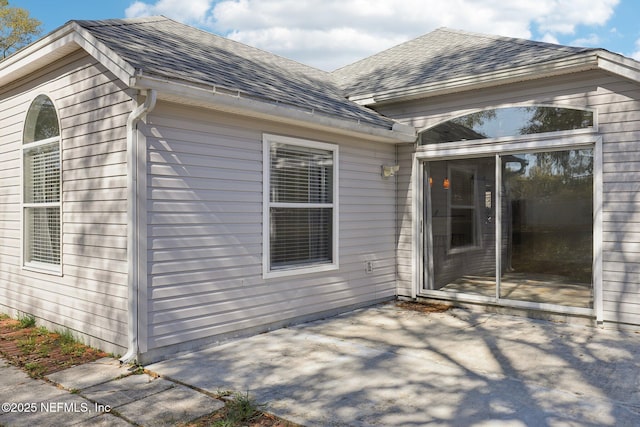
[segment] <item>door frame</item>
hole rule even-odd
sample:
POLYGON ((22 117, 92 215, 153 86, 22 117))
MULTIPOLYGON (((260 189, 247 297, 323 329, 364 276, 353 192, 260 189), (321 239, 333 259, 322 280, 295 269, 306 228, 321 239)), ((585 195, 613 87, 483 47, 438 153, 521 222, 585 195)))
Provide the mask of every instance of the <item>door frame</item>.
MULTIPOLYGON (((591 130, 578 130, 576 131, 528 135, 520 137, 497 138, 417 146, 413 155, 412 176, 412 245, 413 259, 412 298, 429 297, 464 302, 479 303, 594 317, 600 325, 603 321, 603 312, 602 243, 603 239, 602 214, 603 181, 602 136, 591 130), (427 227, 428 218, 425 218, 424 181, 424 163, 432 161, 496 156, 496 180, 501 172, 499 156, 506 154, 515 154, 527 152, 556 151, 585 148, 593 148, 594 157, 593 174, 593 256, 592 275, 593 295, 594 299, 592 308, 573 307, 547 303, 541 303, 503 299, 499 297, 499 283, 496 283, 496 295, 492 297, 466 294, 452 294, 437 290, 425 290, 424 285, 424 270, 425 238, 429 238, 431 227, 427 227)), ((496 234, 500 231, 501 216, 496 209, 496 234)), ((496 206, 500 206, 501 198, 500 191, 496 191, 496 206)), ((500 258, 496 256, 496 271, 500 271, 500 258)))

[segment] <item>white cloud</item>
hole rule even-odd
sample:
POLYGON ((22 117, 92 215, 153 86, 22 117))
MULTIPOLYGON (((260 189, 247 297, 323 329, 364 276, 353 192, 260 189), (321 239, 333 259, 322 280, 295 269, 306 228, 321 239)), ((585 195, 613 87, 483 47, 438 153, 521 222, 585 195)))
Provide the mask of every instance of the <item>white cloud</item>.
POLYGON ((183 22, 200 23, 204 23, 208 13, 212 6, 213 0, 159 0, 152 4, 146 3, 142 1, 136 1, 129 6, 125 11, 125 17, 136 17, 156 15, 164 15, 183 22))
POLYGON ((603 25, 610 19, 619 0, 574 0, 570 1, 556 0, 542 0, 541 3, 549 4, 551 6, 548 10, 549 13, 544 13, 537 16, 534 19, 541 31, 564 34, 574 34, 578 25, 603 25))
POLYGON ((546 33, 540 40, 547 43, 560 44, 556 36, 553 35, 549 33, 546 33))
POLYGON ((630 54, 630 57, 636 60, 640 61, 640 39, 637 39, 635 43, 636 51, 630 54))
POLYGON ((543 40, 558 43, 558 35, 573 34, 578 26, 599 26, 607 22, 619 0, 521 0, 514 2, 499 0, 369 0, 220 0, 159 0, 154 2, 135 1, 127 10, 127 16, 141 16, 153 14, 162 14, 187 23, 203 26, 238 41, 324 69, 336 68, 443 26, 477 32, 524 38, 531 38, 534 32, 544 34, 543 40))
POLYGON ((579 38, 572 41, 570 45, 577 46, 597 46, 601 43, 601 39, 600 38, 597 34, 592 33, 585 37, 579 38))

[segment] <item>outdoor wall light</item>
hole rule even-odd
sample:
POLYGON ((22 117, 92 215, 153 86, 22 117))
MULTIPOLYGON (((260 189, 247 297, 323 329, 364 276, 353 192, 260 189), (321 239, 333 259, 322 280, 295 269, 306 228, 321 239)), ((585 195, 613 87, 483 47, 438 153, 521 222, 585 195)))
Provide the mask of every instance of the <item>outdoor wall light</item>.
POLYGON ((399 169, 399 165, 393 165, 389 166, 385 165, 382 165, 382 177, 384 178, 388 178, 395 175, 398 171, 399 169))
POLYGON ((448 190, 450 187, 450 182, 448 178, 444 178, 443 184, 443 188, 446 190, 448 190))

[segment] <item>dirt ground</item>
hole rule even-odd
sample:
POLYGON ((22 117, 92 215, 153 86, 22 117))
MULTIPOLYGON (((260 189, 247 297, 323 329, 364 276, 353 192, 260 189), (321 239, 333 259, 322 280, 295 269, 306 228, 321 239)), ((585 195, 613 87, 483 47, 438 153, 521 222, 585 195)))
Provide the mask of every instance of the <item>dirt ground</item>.
POLYGON ((68 333, 59 334, 50 332, 45 329, 34 326, 22 327, 18 320, 0 316, 0 353, 8 362, 25 370, 31 377, 38 378, 77 365, 93 361, 106 356, 104 352, 88 347, 78 342, 68 333))
POLYGON ((451 308, 451 306, 447 304, 439 303, 424 303, 409 301, 400 301, 396 303, 396 307, 402 308, 408 310, 417 311, 423 313, 438 313, 445 312, 451 308))
MULTIPOLYGON (((86 363, 108 356, 108 354, 84 345, 76 341, 69 332, 55 333, 34 325, 25 327, 19 320, 9 318, 0 314, 0 355, 10 363, 24 370, 33 378, 40 378, 55 372, 78 365, 86 363)), ((244 420, 237 425, 252 427, 297 427, 295 424, 280 419, 270 414, 256 411, 248 420, 244 420)), ((191 422, 182 424, 182 427, 231 426, 236 424, 228 421, 228 411, 226 407, 219 411, 204 416, 191 422)))

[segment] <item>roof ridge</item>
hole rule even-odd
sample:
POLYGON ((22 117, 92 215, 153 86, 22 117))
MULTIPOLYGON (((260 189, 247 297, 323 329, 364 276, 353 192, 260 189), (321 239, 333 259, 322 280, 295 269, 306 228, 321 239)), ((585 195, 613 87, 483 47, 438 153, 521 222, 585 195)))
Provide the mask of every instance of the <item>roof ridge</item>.
POLYGON ((446 27, 440 27, 433 31, 441 31, 450 33, 494 40, 497 40, 530 46, 532 44, 539 45, 543 45, 548 48, 563 51, 567 51, 569 50, 574 51, 579 50, 583 51, 596 50, 601 50, 598 48, 592 48, 577 46, 573 46, 528 39, 520 37, 506 36, 491 34, 480 33, 466 30, 457 29, 446 27))
POLYGON ((135 24, 150 23, 166 21, 172 21, 171 19, 166 17, 162 15, 157 15, 153 16, 133 18, 108 19, 102 20, 72 20, 68 22, 74 22, 84 27, 94 27, 117 26, 131 25, 135 24))
POLYGON ((589 51, 604 50, 600 48, 577 47, 558 44, 515 37, 480 33, 446 27, 439 27, 429 32, 395 45, 349 64, 343 66, 333 71, 334 75, 340 74, 342 70, 351 68, 353 66, 374 57, 379 56, 412 43, 419 43, 423 38, 428 37, 440 32, 446 32, 459 35, 473 37, 483 39, 494 40, 512 43, 522 46, 543 46, 547 48, 562 52, 569 52, 576 53, 589 51))

